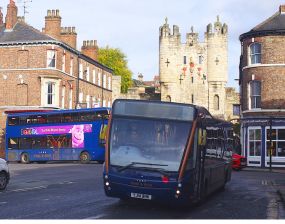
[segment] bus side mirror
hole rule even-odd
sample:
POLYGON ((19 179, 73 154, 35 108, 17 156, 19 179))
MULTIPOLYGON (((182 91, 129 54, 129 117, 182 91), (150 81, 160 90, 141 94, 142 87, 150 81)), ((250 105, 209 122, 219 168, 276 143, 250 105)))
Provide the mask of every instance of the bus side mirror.
POLYGON ((201 146, 205 146, 206 144, 207 134, 206 130, 204 130, 200 128, 198 130, 198 145, 201 146))

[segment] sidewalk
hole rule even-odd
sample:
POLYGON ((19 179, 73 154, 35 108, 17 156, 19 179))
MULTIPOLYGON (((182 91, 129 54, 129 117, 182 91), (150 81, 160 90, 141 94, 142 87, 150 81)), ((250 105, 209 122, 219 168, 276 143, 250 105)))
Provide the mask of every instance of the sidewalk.
MULTIPOLYGON (((242 169, 244 171, 255 171, 266 172, 270 172, 270 171, 270 169, 268 168, 250 167, 247 167, 242 169)), ((285 174, 285 168, 272 168, 272 171, 271 172, 274 173, 280 173, 285 174)))
MULTIPOLYGON (((285 176, 284 176, 284 181, 276 180, 271 183, 276 190, 277 194, 279 195, 284 207, 285 207, 285 176)), ((285 169, 285 168, 272 168, 271 172, 269 168, 250 167, 245 167, 247 168, 242 169, 242 171, 253 171, 257 172, 280 173, 280 174, 285 175, 285 169)))

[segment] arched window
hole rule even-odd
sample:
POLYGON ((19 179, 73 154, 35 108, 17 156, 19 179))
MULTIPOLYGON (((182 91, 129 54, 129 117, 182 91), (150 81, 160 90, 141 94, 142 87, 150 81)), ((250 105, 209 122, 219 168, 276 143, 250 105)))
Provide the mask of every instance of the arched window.
POLYGON ((167 102, 171 102, 171 96, 167 95, 166 100, 167 102))
POLYGON ((256 64, 261 63, 261 44, 259 43, 252 43, 250 46, 250 64, 256 64))
POLYGON ((219 110, 219 97, 220 96, 216 95, 214 97, 214 110, 219 110))
POLYGON ((255 80, 249 82, 249 109, 261 108, 261 82, 256 80, 255 80))

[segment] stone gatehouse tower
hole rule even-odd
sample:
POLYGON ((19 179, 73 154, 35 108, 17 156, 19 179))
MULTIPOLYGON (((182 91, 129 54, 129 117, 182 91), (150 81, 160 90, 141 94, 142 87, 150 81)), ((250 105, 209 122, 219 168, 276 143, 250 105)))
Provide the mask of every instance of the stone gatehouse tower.
POLYGON ((224 118, 225 110, 225 88, 227 83, 228 69, 228 28, 226 24, 222 24, 217 16, 217 20, 213 25, 209 24, 205 33, 205 37, 204 42, 199 42, 198 33, 194 32, 193 27, 191 27, 191 32, 186 34, 186 43, 181 43, 181 36, 178 26, 174 25, 172 33, 166 17, 164 25, 160 27, 159 44, 159 71, 161 86, 161 101, 168 101, 195 104, 206 107, 214 116, 219 116, 224 118))

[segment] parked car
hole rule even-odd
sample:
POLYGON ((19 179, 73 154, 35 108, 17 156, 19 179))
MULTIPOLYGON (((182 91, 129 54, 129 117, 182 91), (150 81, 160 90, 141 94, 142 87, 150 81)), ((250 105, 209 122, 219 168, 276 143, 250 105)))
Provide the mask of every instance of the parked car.
POLYGON ((232 169, 236 170, 240 170, 245 167, 246 167, 247 161, 246 162, 246 157, 243 156, 236 153, 233 153, 232 158, 233 158, 232 169))
POLYGON ((10 179, 10 175, 7 161, 3 159, 0 158, 0 191, 1 191, 5 190, 7 185, 8 185, 10 179))

